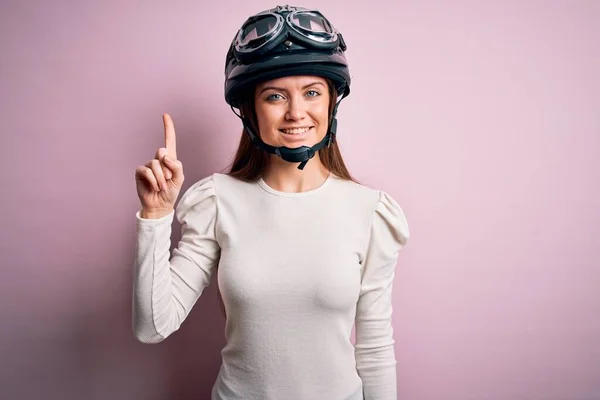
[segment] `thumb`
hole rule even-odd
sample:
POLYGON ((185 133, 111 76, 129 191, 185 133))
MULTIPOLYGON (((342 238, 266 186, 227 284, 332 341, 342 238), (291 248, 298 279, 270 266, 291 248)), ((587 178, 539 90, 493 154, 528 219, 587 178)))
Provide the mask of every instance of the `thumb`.
POLYGON ((183 167, 181 161, 177 160, 174 160, 167 155, 163 157, 164 164, 172 171, 173 175, 171 179, 177 184, 183 183, 183 167))

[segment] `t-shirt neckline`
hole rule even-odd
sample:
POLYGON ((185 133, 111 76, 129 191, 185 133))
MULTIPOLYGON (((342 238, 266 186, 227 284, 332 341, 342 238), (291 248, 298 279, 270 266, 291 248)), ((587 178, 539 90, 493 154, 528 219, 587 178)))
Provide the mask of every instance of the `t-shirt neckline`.
POLYGON ((329 184, 331 180, 333 180, 334 175, 330 172, 327 177, 325 181, 319 186, 313 189, 307 191, 299 192, 285 192, 277 190, 271 187, 265 182, 261 176, 258 181, 259 186, 263 188, 266 191, 270 193, 278 196, 287 197, 300 197, 314 194, 324 189, 329 184))

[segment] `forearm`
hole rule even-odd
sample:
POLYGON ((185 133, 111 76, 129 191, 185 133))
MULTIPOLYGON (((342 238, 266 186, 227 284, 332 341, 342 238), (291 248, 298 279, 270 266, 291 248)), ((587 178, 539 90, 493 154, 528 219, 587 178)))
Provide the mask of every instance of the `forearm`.
POLYGON ((364 347, 359 344, 356 350, 357 370, 363 382, 363 391, 365 400, 396 400, 397 391, 396 384, 396 362, 394 353, 393 342, 381 343, 378 347, 372 346, 364 347))
POLYGON ((384 365, 377 367, 363 367, 358 369, 363 385, 364 400, 397 400, 396 373, 396 366, 394 361, 393 365, 384 365))
MULTIPOLYGON (((133 282, 133 328, 135 336, 140 341, 146 343, 157 343, 163 340, 180 326, 176 308, 173 305, 173 291, 171 275, 170 253, 172 216, 168 218, 168 214, 159 218, 154 218, 152 222, 138 220, 137 227, 137 236, 133 282)), ((140 210, 140 217, 144 218, 142 212, 140 210)))

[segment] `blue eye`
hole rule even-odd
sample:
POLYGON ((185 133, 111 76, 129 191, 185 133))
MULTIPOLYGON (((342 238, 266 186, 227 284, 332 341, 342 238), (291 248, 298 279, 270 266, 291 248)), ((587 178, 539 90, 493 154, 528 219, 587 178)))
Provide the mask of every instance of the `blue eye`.
POLYGON ((311 97, 316 97, 320 95, 320 93, 315 90, 309 90, 307 93, 308 96, 311 97), (311 96, 310 93, 313 93, 311 96))
POLYGON ((280 100, 278 99, 282 97, 280 94, 274 93, 276 94, 272 94, 268 96, 267 97, 267 101, 271 101, 280 100), (279 98, 275 97, 275 96, 279 96, 279 98))

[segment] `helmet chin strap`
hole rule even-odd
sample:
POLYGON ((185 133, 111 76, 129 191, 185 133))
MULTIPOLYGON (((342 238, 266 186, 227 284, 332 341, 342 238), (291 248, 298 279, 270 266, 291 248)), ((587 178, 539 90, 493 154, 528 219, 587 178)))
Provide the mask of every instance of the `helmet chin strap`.
POLYGON ((318 143, 311 147, 305 145, 295 148, 291 148, 284 146, 277 147, 264 143, 260 137, 253 129, 250 122, 247 118, 237 114, 233 108, 231 107, 234 112, 241 120, 245 129, 255 146, 277 156, 286 161, 293 163, 300 163, 298 169, 303 170, 309 160, 313 158, 317 151, 324 147, 328 147, 335 142, 337 126, 337 121, 336 117, 337 109, 341 100, 341 98, 336 104, 333 111, 332 116, 327 133, 323 139, 318 143))

